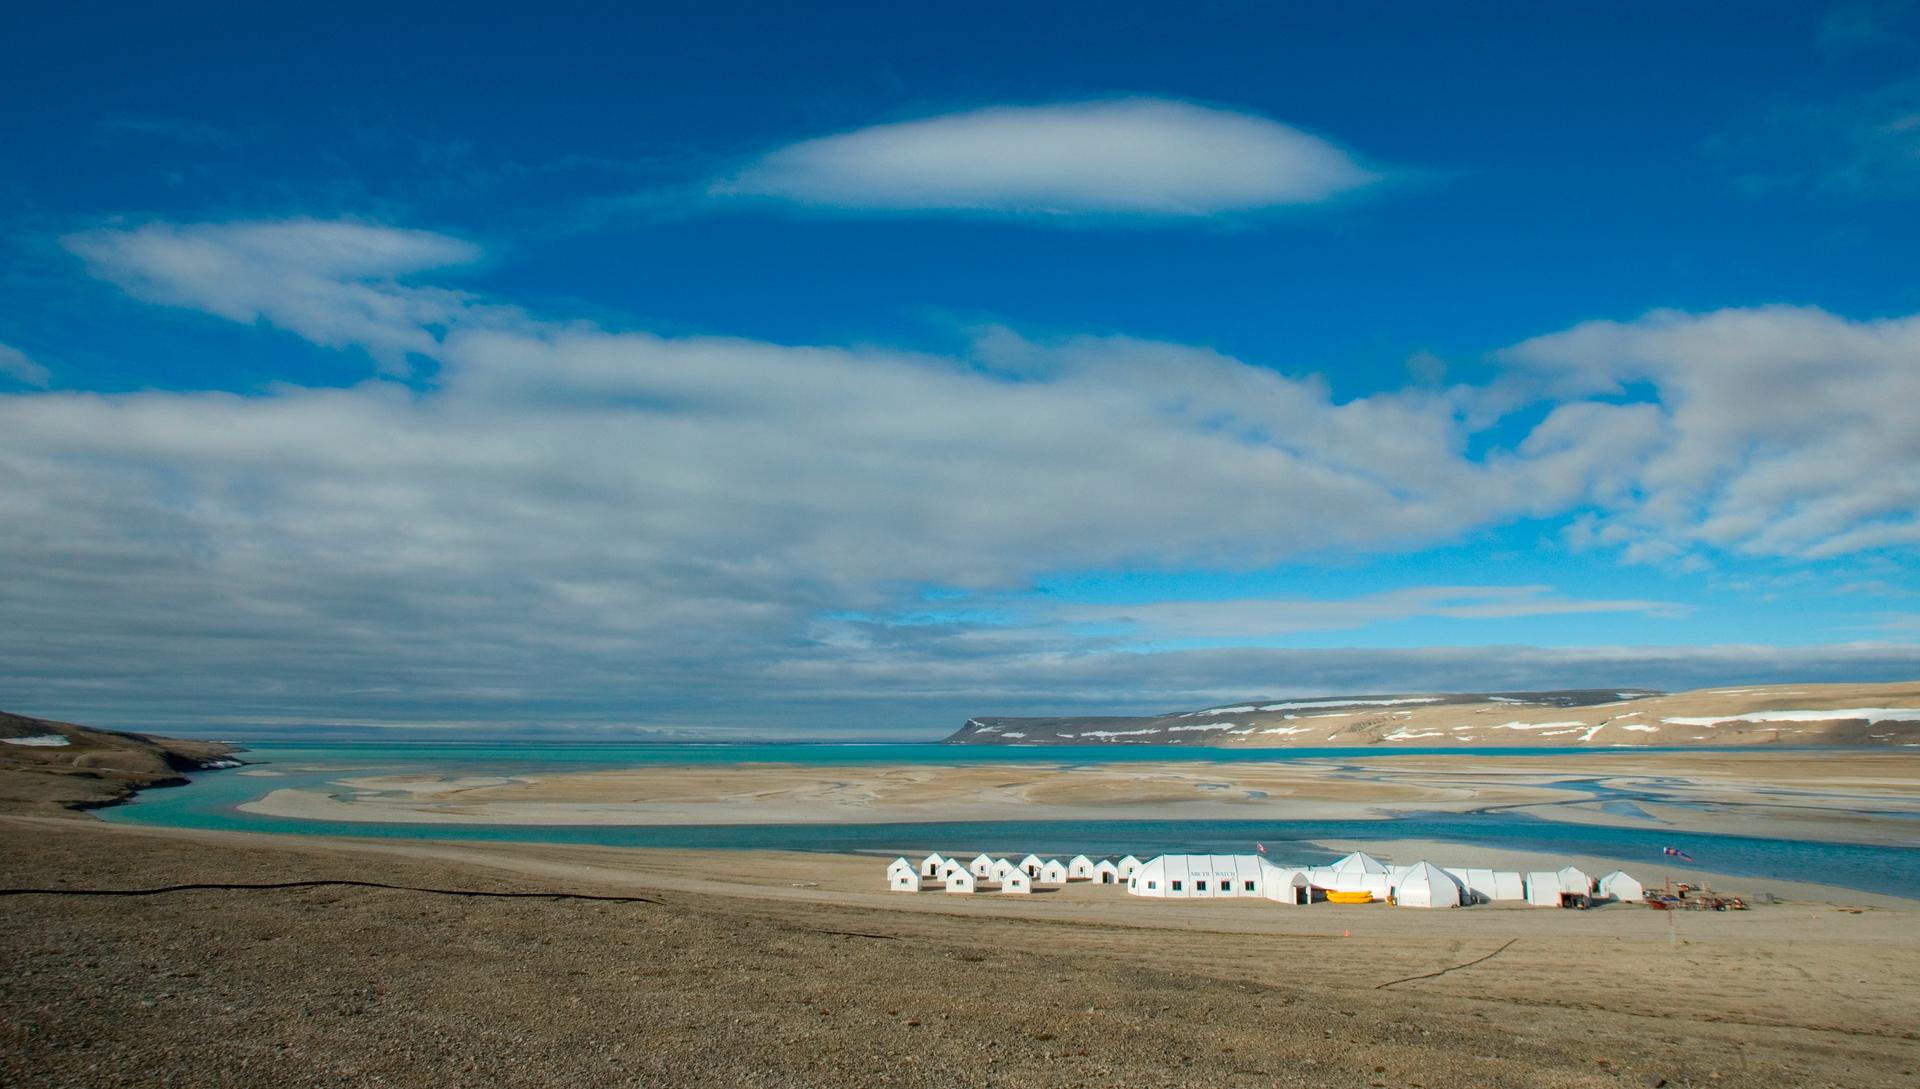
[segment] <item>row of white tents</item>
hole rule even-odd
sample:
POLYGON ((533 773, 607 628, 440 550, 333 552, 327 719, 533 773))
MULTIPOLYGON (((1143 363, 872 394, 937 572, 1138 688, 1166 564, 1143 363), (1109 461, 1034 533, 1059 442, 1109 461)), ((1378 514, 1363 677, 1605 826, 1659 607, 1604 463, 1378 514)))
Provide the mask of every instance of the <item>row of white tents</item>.
POLYGON ((1507 901, 1555 907, 1598 900, 1635 901, 1645 896, 1641 883, 1617 869, 1596 880, 1572 865, 1556 871, 1527 872, 1439 866, 1423 860, 1407 866, 1391 866, 1357 850, 1325 866, 1277 864, 1259 855, 1161 855, 1144 862, 1133 856, 1095 860, 1083 854, 1066 861, 1029 854, 1017 861, 980 854, 969 861, 932 853, 916 864, 903 856, 888 864, 888 885, 893 891, 918 892, 929 882, 939 881, 948 893, 972 894, 988 882, 1007 894, 1029 894, 1034 886, 1082 881, 1125 887, 1133 895, 1158 898, 1252 897, 1301 906, 1325 899, 1328 892, 1361 893, 1402 906, 1434 908, 1507 901))
POLYGON ((1391 866, 1362 852, 1354 852, 1325 866, 1274 863, 1259 855, 1162 855, 1147 861, 1126 884, 1133 895, 1166 898, 1260 897, 1287 904, 1310 904, 1328 892, 1361 893, 1402 906, 1436 908, 1508 901, 1556 907, 1602 900, 1634 901, 1644 898, 1642 883, 1617 870, 1595 879, 1572 865, 1553 871, 1526 872, 1441 866, 1422 860, 1406 866, 1391 866))
POLYGON ((1130 855, 1120 859, 1106 858, 1096 861, 1083 854, 1065 861, 1029 854, 1018 861, 981 854, 968 861, 957 856, 945 857, 933 852, 916 864, 903 856, 888 864, 888 887, 895 891, 918 892, 929 882, 939 881, 949 893, 973 893, 983 882, 998 885, 1001 892, 1017 894, 1030 893, 1034 885, 1063 885, 1073 880, 1121 886, 1143 865, 1138 858, 1130 855))

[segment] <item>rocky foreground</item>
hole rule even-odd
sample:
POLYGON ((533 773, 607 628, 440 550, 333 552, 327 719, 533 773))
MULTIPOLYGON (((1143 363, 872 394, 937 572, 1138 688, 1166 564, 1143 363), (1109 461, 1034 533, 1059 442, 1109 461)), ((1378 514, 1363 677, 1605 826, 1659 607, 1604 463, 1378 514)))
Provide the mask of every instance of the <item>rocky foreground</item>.
POLYGON ((1232 705, 1142 717, 974 718, 945 740, 949 744, 1048 745, 1171 745, 1270 748, 1309 748, 1374 746, 1420 748, 1687 746, 1920 746, 1920 681, 1882 684, 1749 686, 1664 694, 1635 689, 1497 693, 1400 694, 1254 699, 1232 705))
POLYGON ((1282 1086, 1393 1089, 1690 1086, 1910 1086, 1920 1058, 1920 1010, 1909 982, 1920 967, 1912 910, 1801 899, 1747 912, 1668 918, 1633 905, 1582 912, 1491 908, 1427 913, 1386 908, 1280 909, 1264 902, 1151 902, 1082 886, 1021 898, 883 892, 878 860, 732 855, 522 845, 378 844, 131 828, 94 822, 0 817, 0 886, 74 889, 342 878, 418 888, 194 889, 149 897, 0 895, 0 1084, 27 1086, 442 1086, 1061 1087, 1282 1086), (635 901, 466 897, 432 889, 637 896, 635 901))
POLYGON ((121 802, 141 788, 184 783, 183 772, 238 765, 228 757, 239 750, 230 745, 103 730, 65 722, 0 712, 0 810, 54 815, 121 802))

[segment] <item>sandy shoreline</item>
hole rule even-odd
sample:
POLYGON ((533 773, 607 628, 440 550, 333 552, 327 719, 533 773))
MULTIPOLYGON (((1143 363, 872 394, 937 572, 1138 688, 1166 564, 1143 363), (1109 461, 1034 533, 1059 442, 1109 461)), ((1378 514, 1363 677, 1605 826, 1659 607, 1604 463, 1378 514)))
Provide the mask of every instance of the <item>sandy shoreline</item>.
POLYGON ((1358 820, 1418 812, 1456 813, 1500 809, 1580 823, 1874 844, 1911 846, 1920 818, 1920 753, 1665 753, 1505 757, 1483 755, 1364 757, 1247 765, 1180 762, 1072 765, 1038 763, 961 766, 666 766, 510 777, 346 776, 329 789, 276 789, 239 807, 249 813, 308 820, 503 825, 603 825, 886 823, 986 820, 1358 820))

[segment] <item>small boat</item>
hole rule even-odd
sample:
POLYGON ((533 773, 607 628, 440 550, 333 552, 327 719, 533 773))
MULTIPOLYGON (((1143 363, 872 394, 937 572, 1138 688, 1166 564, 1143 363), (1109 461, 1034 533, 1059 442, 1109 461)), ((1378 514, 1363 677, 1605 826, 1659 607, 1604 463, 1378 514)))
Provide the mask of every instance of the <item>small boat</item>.
POLYGON ((1342 891, 1330 890, 1326 892, 1326 900, 1331 903, 1350 904, 1363 904, 1372 902, 1374 897, 1370 891, 1342 891))

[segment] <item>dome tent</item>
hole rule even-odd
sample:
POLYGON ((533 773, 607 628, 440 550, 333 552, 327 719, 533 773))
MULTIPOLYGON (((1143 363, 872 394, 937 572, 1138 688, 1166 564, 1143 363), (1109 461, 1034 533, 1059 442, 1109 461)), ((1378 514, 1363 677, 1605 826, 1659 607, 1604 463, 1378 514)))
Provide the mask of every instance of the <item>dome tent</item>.
POLYGON ((1395 890, 1395 902, 1397 906, 1426 908, 1458 907, 1461 903, 1461 886, 1451 875, 1427 862, 1422 861, 1409 868, 1395 890))

